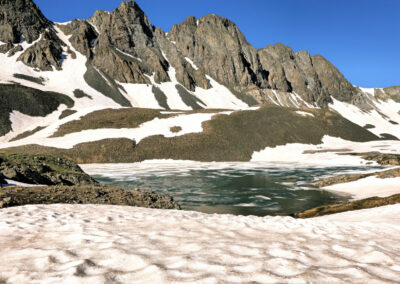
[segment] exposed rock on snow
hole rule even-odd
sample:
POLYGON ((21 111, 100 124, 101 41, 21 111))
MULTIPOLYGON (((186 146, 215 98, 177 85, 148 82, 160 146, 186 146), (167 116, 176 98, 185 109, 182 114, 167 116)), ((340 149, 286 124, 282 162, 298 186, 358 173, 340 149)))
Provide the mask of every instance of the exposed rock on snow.
POLYGON ((342 212, 372 208, 389 205, 392 204, 396 204, 400 203, 400 194, 396 194, 391 196, 382 198, 378 197, 372 197, 365 199, 357 200, 349 202, 344 202, 332 204, 325 205, 294 214, 295 217, 304 218, 309 218, 327 215, 332 214, 336 214, 342 212))

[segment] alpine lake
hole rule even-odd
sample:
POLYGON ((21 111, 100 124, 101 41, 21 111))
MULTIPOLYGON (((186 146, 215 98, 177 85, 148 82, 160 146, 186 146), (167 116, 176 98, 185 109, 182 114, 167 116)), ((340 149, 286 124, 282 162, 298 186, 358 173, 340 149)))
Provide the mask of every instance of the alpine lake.
POLYGON ((133 188, 150 189, 156 192, 171 195, 181 206, 183 210, 190 210, 208 213, 263 216, 272 215, 288 215, 326 204, 350 200, 350 196, 313 187, 311 183, 322 178, 340 174, 376 169, 381 167, 366 166, 364 165, 356 167, 343 166, 333 167, 312 166, 302 167, 301 165, 285 164, 280 165, 264 163, 215 163, 183 162, 179 163, 169 162, 147 162, 132 164, 100 164, 82 165, 82 168, 100 182, 107 185, 123 188, 133 188))

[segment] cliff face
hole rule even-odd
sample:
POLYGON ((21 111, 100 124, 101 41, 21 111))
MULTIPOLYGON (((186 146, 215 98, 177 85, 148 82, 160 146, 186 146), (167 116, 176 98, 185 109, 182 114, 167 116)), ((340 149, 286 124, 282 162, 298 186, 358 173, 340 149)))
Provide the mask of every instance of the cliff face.
POLYGON ((226 85, 239 92, 248 92, 255 89, 257 94, 256 99, 268 102, 269 89, 285 92, 295 92, 308 102, 321 107, 326 107, 328 103, 332 102, 331 96, 342 101, 350 102, 358 92, 330 62, 318 55, 311 57, 307 51, 300 51, 296 53, 289 47, 279 43, 257 50, 248 43, 235 24, 227 19, 212 15, 208 15, 198 20, 190 16, 185 22, 174 26, 168 34, 168 38, 175 42, 179 50, 186 56, 190 58, 211 76, 226 85))
POLYGON ((30 0, 0 0, 0 41, 7 43, 13 43, 15 44, 20 43, 22 37, 29 43, 31 43, 39 38, 42 32, 51 27, 51 22, 45 18, 37 6, 30 0))

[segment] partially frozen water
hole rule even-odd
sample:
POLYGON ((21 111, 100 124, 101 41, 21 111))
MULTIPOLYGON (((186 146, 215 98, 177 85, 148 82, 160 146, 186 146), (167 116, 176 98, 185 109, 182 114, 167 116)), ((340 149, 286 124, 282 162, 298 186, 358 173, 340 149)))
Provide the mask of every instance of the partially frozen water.
POLYGON ((239 215, 254 215, 258 216, 273 215, 285 215, 341 200, 349 200, 349 196, 336 194, 323 190, 314 188, 308 184, 318 178, 349 172, 360 171, 378 168, 365 166, 355 167, 301 167, 301 165, 286 164, 250 163, 208 163, 186 162, 170 162, 157 161, 144 163, 126 164, 102 164, 82 165, 82 168, 100 182, 113 186, 125 188, 148 188, 157 192, 171 194, 184 210, 193 210, 208 213, 225 213, 239 215))

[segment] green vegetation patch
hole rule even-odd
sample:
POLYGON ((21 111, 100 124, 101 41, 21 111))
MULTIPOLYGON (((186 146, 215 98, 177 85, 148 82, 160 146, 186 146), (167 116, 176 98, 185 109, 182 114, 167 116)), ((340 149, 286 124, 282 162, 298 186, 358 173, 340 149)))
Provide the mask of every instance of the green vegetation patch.
POLYGON ((44 79, 41 77, 34 77, 22 74, 14 74, 13 77, 24 80, 32 82, 40 85, 44 85, 43 82, 44 84, 44 79))
POLYGON ((204 105, 205 106, 206 104, 196 97, 190 93, 182 86, 178 84, 175 86, 182 100, 185 104, 189 106, 194 110, 197 110, 205 108, 198 103, 200 103, 204 105))
POLYGON ((399 140, 397 137, 391 134, 385 133, 381 133, 380 135, 383 139, 388 140, 399 140))
POLYGON ((90 99, 94 99, 89 95, 87 94, 83 91, 79 89, 75 89, 73 92, 75 97, 78 98, 82 98, 86 97, 90 99))
POLYGON ((131 103, 127 99, 120 91, 118 86, 114 80, 104 73, 100 73, 89 63, 85 66, 87 66, 87 70, 84 76, 85 81, 93 88, 105 96, 110 98, 117 103, 124 107, 132 107, 131 103))
POLYGON ((170 131, 174 133, 178 133, 178 132, 182 131, 182 127, 178 126, 173 126, 175 127, 171 127, 170 130, 170 131))
POLYGON ((375 127, 375 126, 371 124, 367 124, 363 127, 366 129, 374 129, 375 127))
POLYGON ((167 102, 167 97, 163 91, 157 87, 155 86, 153 86, 152 89, 153 94, 154 94, 157 101, 160 106, 167 110, 170 110, 170 108, 167 102))
POLYGON ((320 144, 323 136, 328 135, 352 141, 361 142, 380 139, 378 137, 361 127, 328 110, 312 110, 314 117, 301 117, 296 114, 296 110, 274 106, 265 106, 255 111, 241 111, 228 115, 215 115, 212 120, 203 123, 203 132, 190 134, 169 138, 162 136, 153 136, 143 139, 137 145, 134 141, 127 139, 109 139, 79 144, 72 149, 67 150, 43 147, 35 145, 26 146, 12 149, 14 151, 28 151, 32 153, 42 153, 46 151, 68 157, 79 163, 133 162, 142 161, 148 159, 168 159, 206 161, 249 161, 255 151, 259 151, 267 147, 273 147, 290 143, 320 144))
POLYGON ((11 122, 9 116, 12 111, 18 111, 24 114, 32 116, 41 116, 43 117, 57 110, 60 105, 63 104, 70 108, 74 106, 74 101, 66 95, 54 92, 46 92, 36 89, 14 84, 0 84, 0 137, 11 131, 11 122))
POLYGON ((83 130, 107 128, 135 128, 145 122, 153 120, 155 118, 166 118, 174 116, 176 115, 170 114, 165 115, 161 114, 159 110, 152 109, 130 108, 125 109, 106 109, 93 112, 83 117, 79 120, 75 120, 67 123, 60 126, 56 133, 54 133, 52 137, 61 137, 71 133, 79 132, 83 130))
POLYGON ((59 119, 62 119, 71 115, 77 112, 78 111, 74 110, 66 109, 68 110, 64 110, 59 117, 59 119))

